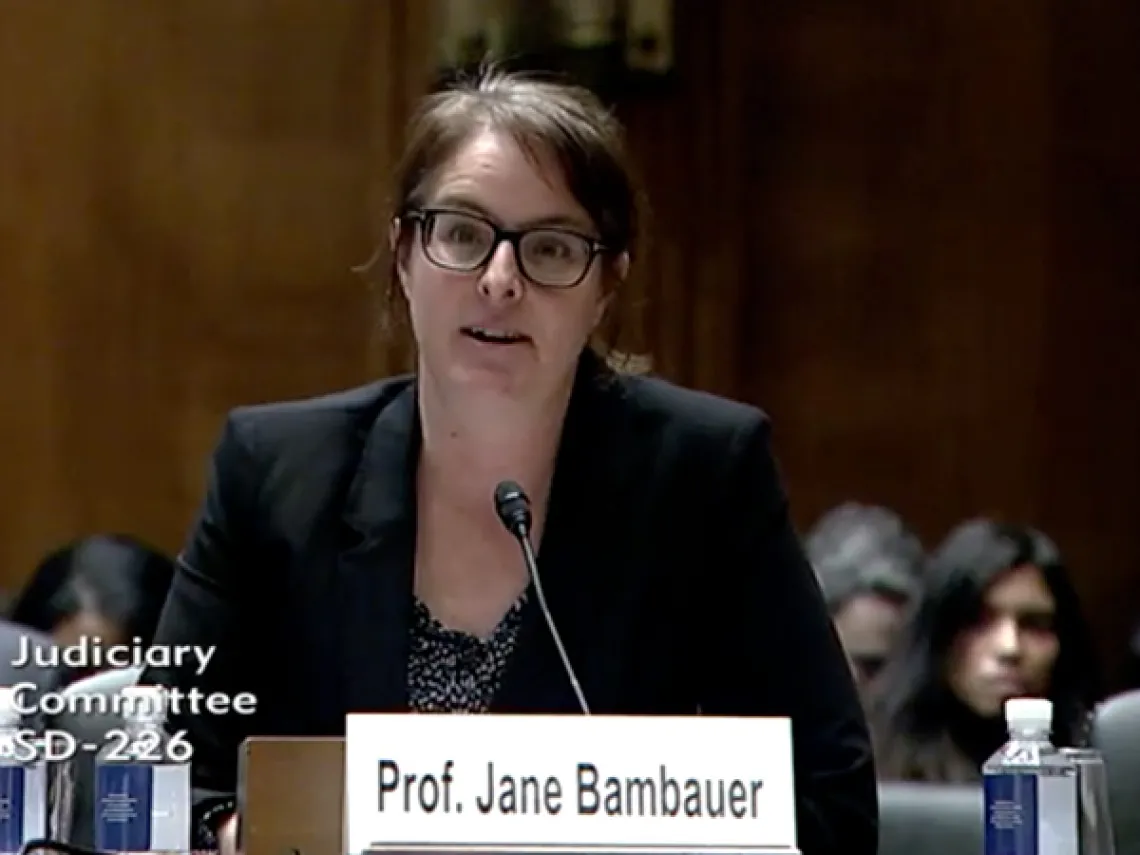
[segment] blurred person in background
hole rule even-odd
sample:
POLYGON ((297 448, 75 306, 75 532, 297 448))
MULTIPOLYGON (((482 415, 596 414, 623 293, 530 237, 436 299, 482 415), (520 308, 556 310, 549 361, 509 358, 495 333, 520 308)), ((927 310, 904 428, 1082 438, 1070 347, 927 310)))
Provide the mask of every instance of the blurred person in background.
POLYGON ((809 532, 805 540, 805 549, 819 579, 830 612, 860 689, 865 692, 879 674, 905 623, 910 605, 920 583, 924 557, 923 547, 918 537, 908 529, 898 515, 886 508, 846 502, 826 513, 809 532))
POLYGON ((1011 697, 1047 697, 1054 705, 1053 742, 1062 746, 1076 743, 1101 693, 1090 636, 1074 589, 1057 548, 1042 532, 978 518, 956 527, 931 558, 918 608, 876 690, 871 716, 875 732, 878 771, 882 779, 950 783, 980 782, 982 764, 1007 740, 1003 705, 1011 697))
POLYGON ((51 682, 47 669, 42 669, 32 664, 16 665, 24 659, 24 649, 29 643, 33 646, 41 648, 52 643, 49 637, 24 626, 5 620, 0 620, 0 686, 10 687, 23 682, 32 682, 40 686, 51 682))
MULTIPOLYGON (((37 568, 28 584, 15 601, 10 616, 11 621, 47 635, 58 645, 75 645, 83 638, 98 639, 105 645, 129 643, 138 637, 145 646, 152 640, 173 576, 174 568, 171 558, 129 535, 109 534, 86 537, 66 545, 45 558, 37 568)), ((86 673, 76 672, 69 675, 72 680, 86 673)))

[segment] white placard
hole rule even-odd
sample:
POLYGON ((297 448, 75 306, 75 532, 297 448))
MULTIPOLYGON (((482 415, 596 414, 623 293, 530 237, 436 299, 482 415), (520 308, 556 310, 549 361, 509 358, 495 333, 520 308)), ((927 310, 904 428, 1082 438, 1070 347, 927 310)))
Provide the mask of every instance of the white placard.
POLYGON ((790 720, 769 718, 362 714, 348 716, 346 735, 346 842, 349 855, 371 851, 562 852, 797 853, 790 720))

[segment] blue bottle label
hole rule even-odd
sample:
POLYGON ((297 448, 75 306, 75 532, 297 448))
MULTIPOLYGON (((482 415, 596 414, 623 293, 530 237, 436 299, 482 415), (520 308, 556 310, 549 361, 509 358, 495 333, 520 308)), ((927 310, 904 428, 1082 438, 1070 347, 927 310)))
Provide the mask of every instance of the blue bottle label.
POLYGON ((100 850, 118 852, 148 852, 151 848, 151 832, 153 785, 153 767, 145 765, 125 764, 98 765, 96 775, 96 799, 95 846, 100 850))
POLYGON ((0 852, 18 852, 24 843, 25 781, 25 768, 18 766, 2 766, 0 770, 0 852))
POLYGON ((997 774, 985 776, 984 783, 985 817, 985 855, 1078 855, 1079 849, 1076 779, 1073 775, 997 774))
POLYGON ((1032 775, 986 775, 984 783, 985 823, 985 855, 1039 855, 1037 843, 1037 778, 1032 775))

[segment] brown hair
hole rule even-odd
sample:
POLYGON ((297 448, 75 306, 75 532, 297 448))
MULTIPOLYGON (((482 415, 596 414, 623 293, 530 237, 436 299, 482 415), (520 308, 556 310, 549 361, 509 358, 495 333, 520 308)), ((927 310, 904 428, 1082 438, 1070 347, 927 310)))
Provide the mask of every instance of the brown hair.
MULTIPOLYGON (((507 72, 489 63, 421 100, 407 127, 404 150, 395 175, 395 190, 387 223, 399 221, 406 212, 424 203, 433 180, 467 140, 484 129, 507 132, 530 158, 554 156, 570 191, 591 218, 606 246, 604 287, 612 296, 610 305, 591 346, 610 361, 639 360, 638 300, 628 282, 620 284, 612 266, 623 252, 633 259, 640 245, 643 214, 640 195, 626 154, 623 128, 594 94, 584 88, 517 72, 507 72)), ((389 344, 409 344, 408 310, 396 272, 397 259, 384 238, 372 259, 357 271, 373 281, 380 293, 380 326, 389 344)), ((409 232, 403 230, 401 245, 409 232)))
POLYGON ((982 767, 971 759, 946 731, 925 739, 897 731, 877 717, 873 709, 868 715, 871 729, 877 778, 881 781, 941 784, 965 784, 980 783, 982 767))

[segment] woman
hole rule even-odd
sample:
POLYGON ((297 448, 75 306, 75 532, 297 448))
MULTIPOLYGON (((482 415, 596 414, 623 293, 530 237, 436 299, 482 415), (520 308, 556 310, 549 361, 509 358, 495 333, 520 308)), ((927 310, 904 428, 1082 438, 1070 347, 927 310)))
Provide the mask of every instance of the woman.
POLYGON ((154 633, 171 584, 175 566, 169 557, 131 536, 118 534, 84 537, 57 550, 43 560, 13 606, 9 619, 15 623, 30 627, 51 636, 56 643, 64 646, 76 644, 83 638, 96 638, 106 645, 130 643, 137 638, 148 644, 154 633))
MULTIPOLYGON (((875 852, 876 798, 869 742, 854 687, 813 576, 796 542, 769 448, 767 421, 759 411, 643 377, 618 376, 600 358, 598 335, 616 319, 636 238, 637 211, 617 125, 592 96, 577 89, 486 71, 479 78, 429 97, 413 117, 390 226, 391 308, 409 319, 417 356, 416 374, 316 400, 243 409, 231 414, 217 450, 205 507, 182 558, 157 640, 217 647, 208 671, 152 671, 144 679, 175 686, 257 695, 257 716, 177 718, 195 741, 196 783, 216 791, 233 791, 238 743, 248 734, 340 735, 349 710, 576 712, 581 708, 533 597, 518 545, 496 515, 492 494, 504 478, 518 482, 530 497, 544 589, 566 650, 592 711, 600 713, 783 715, 794 716, 800 834, 804 853, 875 852)), ((204 831, 220 822, 233 803, 224 797, 205 804, 204 831)), ((220 827, 224 847, 235 825, 230 817, 220 827)))
POLYGON ((858 685, 865 694, 875 682, 905 624, 912 598, 917 593, 921 579, 924 557, 921 541, 904 524, 899 516, 886 508, 847 503, 831 510, 820 519, 808 534, 805 543, 807 555, 818 576, 827 604, 858 685))
POLYGON ((1093 650, 1076 595, 1055 546, 1039 531, 976 519, 956 527, 932 557, 925 590, 900 651, 884 673, 874 705, 879 772, 884 779, 968 784, 980 780, 982 764, 1007 740, 1003 711, 1005 699, 1020 696, 1050 697, 1054 706, 1053 741, 1061 745, 1073 745, 1099 696, 1093 650))

